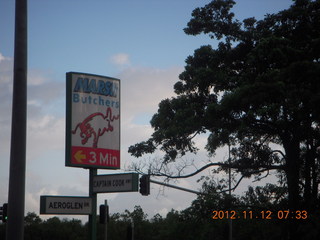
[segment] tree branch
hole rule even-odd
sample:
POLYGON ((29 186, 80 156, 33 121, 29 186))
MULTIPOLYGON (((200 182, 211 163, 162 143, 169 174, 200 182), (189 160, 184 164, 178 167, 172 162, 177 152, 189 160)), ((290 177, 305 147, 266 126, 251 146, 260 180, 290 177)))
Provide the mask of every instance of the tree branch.
POLYGON ((279 153, 285 160, 286 158, 286 157, 284 153, 282 151, 278 150, 274 150, 270 153, 279 153))
MULTIPOLYGON (((236 166, 237 165, 231 164, 221 163, 217 162, 219 163, 210 163, 204 166, 192 173, 185 175, 178 175, 174 176, 164 173, 158 172, 160 173, 151 173, 150 175, 156 176, 160 176, 175 179, 182 178, 186 178, 191 177, 197 174, 210 167, 214 166, 218 166, 222 167, 235 169, 239 170, 243 168, 241 168, 236 166)), ((260 170, 254 171, 249 175, 255 174, 261 172, 272 170, 276 170, 276 169, 280 170, 284 170, 284 166, 282 165, 277 166, 271 165, 264 165, 259 167, 264 169, 260 170)))

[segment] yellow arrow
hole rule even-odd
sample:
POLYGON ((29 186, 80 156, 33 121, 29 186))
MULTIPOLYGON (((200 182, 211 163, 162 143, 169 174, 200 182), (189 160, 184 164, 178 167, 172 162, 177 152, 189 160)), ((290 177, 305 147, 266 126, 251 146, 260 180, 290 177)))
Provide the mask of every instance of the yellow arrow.
POLYGON ((78 163, 82 163, 82 160, 86 159, 86 155, 84 154, 82 154, 82 150, 77 151, 74 156, 74 157, 78 163))

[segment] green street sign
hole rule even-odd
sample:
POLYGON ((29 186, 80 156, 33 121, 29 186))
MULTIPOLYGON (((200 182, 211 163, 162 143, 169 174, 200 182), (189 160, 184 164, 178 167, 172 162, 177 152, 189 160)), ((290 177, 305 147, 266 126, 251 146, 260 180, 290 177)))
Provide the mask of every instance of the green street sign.
POLYGON ((138 182, 139 174, 137 173, 125 173, 121 174, 98 175, 97 175, 93 177, 93 192, 96 193, 100 193, 119 192, 131 192, 138 191, 138 182))
POLYGON ((92 199, 88 197, 79 197, 59 196, 40 196, 40 214, 59 214, 80 215, 87 215, 91 214, 92 210, 92 199))

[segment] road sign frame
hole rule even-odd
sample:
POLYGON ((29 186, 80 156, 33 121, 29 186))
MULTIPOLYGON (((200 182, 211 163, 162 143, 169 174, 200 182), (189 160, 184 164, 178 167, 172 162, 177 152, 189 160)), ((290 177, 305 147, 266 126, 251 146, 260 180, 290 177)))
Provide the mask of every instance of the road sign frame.
POLYGON ((120 90, 120 80, 115 78, 92 74, 76 72, 68 72, 66 76, 66 152, 65 165, 71 167, 93 168, 100 169, 120 169, 120 90), (77 93, 75 91, 79 78, 84 79, 78 86, 83 87, 77 93), (93 118, 98 120, 106 125, 93 124, 93 118), (88 100, 83 104, 83 100, 88 100), (74 122, 78 121, 77 126, 74 122), (98 142, 99 138, 103 140, 98 142), (80 99, 75 100, 76 97, 80 99))
POLYGON ((68 215, 90 215, 92 212, 92 206, 93 202, 91 198, 90 197, 74 196, 54 196, 42 195, 44 196, 40 196, 40 214, 59 215, 57 214, 68 215), (67 202, 66 204, 61 204, 61 200, 67 202), (53 210, 48 210, 49 208, 53 208, 53 210), (64 209, 65 210, 60 210, 60 209, 64 209), (59 203, 60 200, 60 205, 59 203))
POLYGON ((118 174, 98 175, 94 176, 93 180, 93 184, 92 188, 94 193, 105 193, 126 192, 137 192, 138 190, 139 174, 137 173, 120 173, 118 174), (125 184, 122 187, 121 184, 125 184), (126 180, 130 180, 129 182, 126 180), (96 182, 100 181, 100 183, 96 182), (113 182, 116 181, 118 182, 113 182), (99 186, 102 185, 104 186, 99 186))

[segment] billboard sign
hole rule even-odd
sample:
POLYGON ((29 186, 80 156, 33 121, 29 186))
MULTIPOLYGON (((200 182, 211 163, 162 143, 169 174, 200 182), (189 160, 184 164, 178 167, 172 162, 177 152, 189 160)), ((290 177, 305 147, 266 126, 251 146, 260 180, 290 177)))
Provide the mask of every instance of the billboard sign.
POLYGON ((92 199, 88 197, 78 197, 58 196, 40 196, 40 214, 60 214, 81 215, 86 215, 91 214, 92 210, 92 199))
POLYGON ((96 193, 101 193, 120 192, 129 192, 138 191, 138 182, 139 174, 137 173, 125 173, 121 174, 98 175, 97 175, 93 177, 93 192, 96 193))
POLYGON ((102 76, 83 73, 67 72, 66 89, 67 93, 66 118, 66 166, 91 168, 120 169, 120 80, 113 78, 102 76))

